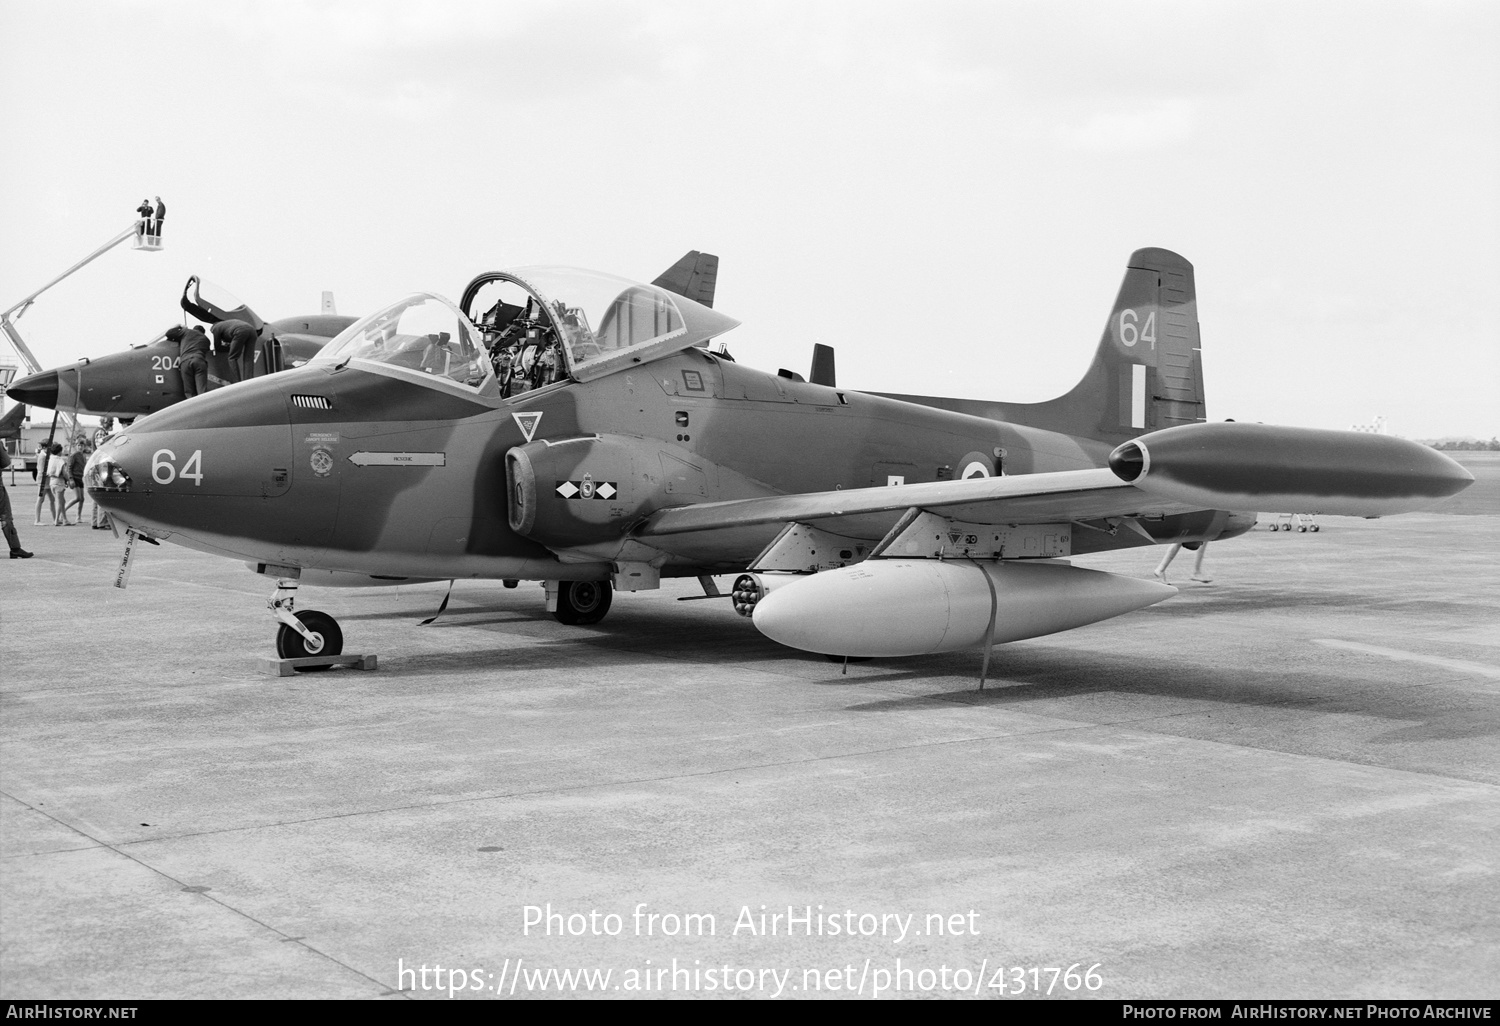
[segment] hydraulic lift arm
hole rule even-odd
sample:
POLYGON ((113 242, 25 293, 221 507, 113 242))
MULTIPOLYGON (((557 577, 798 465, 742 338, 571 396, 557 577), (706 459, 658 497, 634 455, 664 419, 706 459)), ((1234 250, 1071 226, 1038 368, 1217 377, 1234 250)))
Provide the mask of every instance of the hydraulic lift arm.
MULTIPOLYGON (((0 313, 0 330, 25 364, 29 373, 40 373, 43 369, 24 341, 12 320, 12 314, 18 319, 41 294, 126 240, 141 236, 142 226, 139 218, 126 229, 13 306, 0 313)), ((151 236, 157 243, 153 246, 144 246, 139 248, 155 251, 160 249, 159 236, 151 236)))

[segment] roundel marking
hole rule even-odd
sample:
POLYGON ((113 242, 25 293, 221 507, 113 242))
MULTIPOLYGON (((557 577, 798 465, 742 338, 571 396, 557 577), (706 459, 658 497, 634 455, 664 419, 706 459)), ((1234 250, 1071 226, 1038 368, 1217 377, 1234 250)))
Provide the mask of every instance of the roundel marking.
POLYGON ((993 476, 994 470, 994 464, 985 454, 975 451, 965 455, 957 462, 961 468, 957 478, 964 480, 975 478, 985 478, 993 476))

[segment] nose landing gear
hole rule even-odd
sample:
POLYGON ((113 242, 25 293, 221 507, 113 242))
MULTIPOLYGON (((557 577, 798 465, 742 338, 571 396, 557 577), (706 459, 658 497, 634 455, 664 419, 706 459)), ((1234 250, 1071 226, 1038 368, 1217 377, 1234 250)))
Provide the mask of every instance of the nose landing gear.
MULTIPOLYGON (((281 579, 269 603, 272 613, 281 624, 277 634, 276 645, 278 655, 284 659, 338 655, 342 653, 343 640, 341 631, 335 619, 327 614, 316 610, 293 611, 297 581, 281 579)), ((327 669, 327 666, 309 666, 297 668, 304 671, 327 669)))
POLYGON ((319 611, 300 611, 294 617, 302 623, 300 631, 284 624, 278 629, 277 640, 278 655, 283 658, 299 658, 307 656, 337 655, 342 652, 342 633, 336 622, 331 616, 319 611))

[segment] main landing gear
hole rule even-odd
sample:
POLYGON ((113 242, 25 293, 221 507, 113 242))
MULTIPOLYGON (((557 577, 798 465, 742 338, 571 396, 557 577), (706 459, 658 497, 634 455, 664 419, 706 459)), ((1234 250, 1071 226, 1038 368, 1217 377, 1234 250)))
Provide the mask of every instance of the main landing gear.
POLYGON ((571 625, 590 625, 602 620, 610 608, 612 601, 612 585, 607 581, 563 581, 559 582, 546 582, 548 594, 548 609, 560 623, 571 625))
MULTIPOLYGON (((295 580, 280 579, 268 606, 281 625, 277 633, 276 646, 278 655, 284 659, 338 655, 342 653, 343 642, 342 633, 335 619, 327 614, 316 610, 293 611, 295 592, 298 586, 295 580)), ((324 669, 328 667, 311 666, 298 668, 305 671, 324 669)))

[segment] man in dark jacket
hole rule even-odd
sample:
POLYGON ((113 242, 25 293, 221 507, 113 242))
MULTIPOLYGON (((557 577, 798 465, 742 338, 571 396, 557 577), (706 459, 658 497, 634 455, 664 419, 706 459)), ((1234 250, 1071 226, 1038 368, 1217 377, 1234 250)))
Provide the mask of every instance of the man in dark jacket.
MULTIPOLYGON (((2 482, 0 482, 0 532, 4 535, 9 547, 9 559, 31 558, 33 553, 22 548, 14 523, 14 518, 11 503, 2 482)), ((9 469, 11 460, 4 447, 0 445, 0 472, 9 469)))
POLYGON ((259 346, 259 334, 249 323, 239 320, 231 319, 218 322, 211 329, 216 351, 228 348, 229 365, 232 381, 241 381, 254 375, 255 360, 259 346))
POLYGON ((209 345, 208 338, 198 326, 174 327, 167 332, 167 339, 177 341, 179 346, 179 368, 185 397, 191 398, 208 390, 208 357, 209 345))

